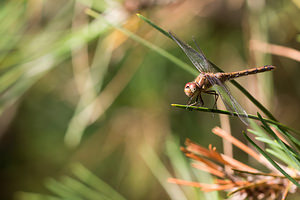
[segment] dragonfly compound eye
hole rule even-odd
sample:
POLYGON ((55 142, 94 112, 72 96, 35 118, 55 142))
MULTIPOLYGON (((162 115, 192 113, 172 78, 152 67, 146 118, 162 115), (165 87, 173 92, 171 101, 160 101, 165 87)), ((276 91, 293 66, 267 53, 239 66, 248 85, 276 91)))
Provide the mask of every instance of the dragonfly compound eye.
POLYGON ((196 91, 197 87, 195 83, 191 82, 190 82, 186 84, 184 90, 185 94, 189 97, 192 97, 196 91))

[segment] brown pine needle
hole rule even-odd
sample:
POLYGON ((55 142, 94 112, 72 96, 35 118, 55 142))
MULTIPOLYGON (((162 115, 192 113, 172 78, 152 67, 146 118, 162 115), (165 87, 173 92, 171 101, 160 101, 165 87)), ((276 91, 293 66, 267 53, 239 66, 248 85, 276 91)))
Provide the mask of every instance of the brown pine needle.
POLYGON ((239 161, 238 161, 235 159, 225 155, 222 155, 225 161, 226 159, 227 163, 231 163, 228 165, 232 167, 230 168, 235 168, 240 169, 246 171, 257 172, 259 171, 255 169, 239 161))
POLYGON ((288 192, 290 188, 292 183, 289 181, 288 184, 283 193, 281 200, 285 200, 287 198, 288 192))
POLYGON ((180 185, 190 186, 194 187, 198 187, 200 188, 204 186, 204 184, 196 182, 189 181, 173 178, 168 178, 168 182, 170 183, 174 183, 180 185))
POLYGON ((192 166, 197 169, 204 171, 216 176, 221 178, 225 178, 225 174, 221 171, 214 169, 208 166, 203 165, 194 163, 192 163, 192 166))
POLYGON ((243 151, 251 156, 256 160, 260 160, 261 157, 254 151, 246 145, 241 142, 225 131, 219 127, 215 127, 212 131, 213 133, 226 140, 230 142, 243 151))
POLYGON ((220 166, 204 158, 198 156, 192 153, 186 153, 185 155, 190 158, 201 162, 212 168, 216 170, 220 170, 220 166))
POLYGON ((219 191, 231 189, 235 187, 236 187, 236 185, 232 183, 232 184, 223 185, 213 184, 207 184, 206 187, 202 187, 201 190, 205 192, 219 191))
MULTIPOLYGON (((269 167, 272 173, 264 173, 241 162, 229 156, 219 153, 216 148, 211 143, 207 149, 187 139, 185 143, 187 148, 181 147, 181 149, 185 154, 185 155, 196 162, 191 164, 193 167, 208 173, 212 175, 216 178, 213 184, 200 183, 171 178, 167 181, 181 185, 191 186, 200 188, 200 190, 205 192, 218 191, 226 191, 228 196, 234 195, 233 198, 252 199, 260 199, 264 198, 273 199, 282 196, 282 199, 286 199, 287 193, 294 193, 297 191, 292 188, 290 181, 273 169, 269 167), (225 171, 226 167, 232 170, 225 171)), ((212 132, 233 144, 248 154, 252 156, 255 160, 260 161, 265 167, 267 163, 264 162, 261 155, 257 153, 227 133, 219 127, 215 127, 212 132)), ((300 177, 297 177, 298 173, 294 173, 293 179, 300 180, 300 177)), ((289 168, 286 166, 282 166, 286 171, 295 170, 289 168)))

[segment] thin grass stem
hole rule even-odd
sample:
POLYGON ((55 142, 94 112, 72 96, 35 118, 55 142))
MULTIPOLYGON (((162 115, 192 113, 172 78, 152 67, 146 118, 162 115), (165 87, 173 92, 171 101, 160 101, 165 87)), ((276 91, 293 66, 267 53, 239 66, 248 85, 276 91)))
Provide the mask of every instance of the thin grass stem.
MULTIPOLYGON (((237 116, 239 115, 235 112, 231 112, 224 110, 213 109, 202 107, 193 106, 177 104, 171 104, 171 106, 185 109, 201 111, 206 112, 216 113, 220 114, 224 114, 233 116, 237 116)), ((284 129, 292 131, 292 132, 300 134, 300 131, 296 130, 285 125, 276 121, 269 119, 267 119, 263 118, 265 122, 276 125, 284 129)), ((258 117, 255 115, 248 114, 248 116, 243 116, 242 114, 238 114, 243 117, 247 117, 251 119, 258 120, 260 121, 259 117, 258 117)))

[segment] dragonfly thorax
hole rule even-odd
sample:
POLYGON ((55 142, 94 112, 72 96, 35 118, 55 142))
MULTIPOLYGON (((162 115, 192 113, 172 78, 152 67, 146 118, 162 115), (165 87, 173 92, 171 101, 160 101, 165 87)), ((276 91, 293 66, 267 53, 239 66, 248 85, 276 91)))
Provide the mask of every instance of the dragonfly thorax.
POLYGON ((200 90, 202 91, 206 91, 208 89, 212 86, 207 77, 208 76, 213 76, 213 74, 205 73, 207 74, 201 73, 200 73, 195 80, 195 82, 200 90))

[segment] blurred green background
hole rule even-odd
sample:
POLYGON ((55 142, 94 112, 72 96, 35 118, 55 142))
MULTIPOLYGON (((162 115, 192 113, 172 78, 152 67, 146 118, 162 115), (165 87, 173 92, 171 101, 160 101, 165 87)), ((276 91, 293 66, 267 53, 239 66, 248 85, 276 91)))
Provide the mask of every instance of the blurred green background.
MULTIPOLYGON (((184 54, 175 43, 137 17, 135 13, 140 13, 150 19, 165 30, 172 30, 179 38, 191 44, 194 37, 208 58, 225 71, 234 71, 271 64, 277 67, 275 71, 238 79, 245 88, 273 113, 279 121, 299 130, 300 106, 299 60, 292 59, 290 51, 282 50, 276 51, 267 45, 274 44, 296 49, 300 49, 300 1, 224 0, 148 0, 80 0, 76 1, 60 0, 12 0, 0 2, 0 109, 1 113, 0 124, 0 191, 0 199, 31 199, 23 192, 52 194, 46 186, 49 176, 59 180, 62 175, 70 174, 70 164, 80 163, 108 184, 127 199, 184 199, 194 199, 203 195, 190 188, 180 189, 166 180, 175 174, 190 178, 196 177, 204 182, 210 179, 189 168, 187 160, 178 149, 187 137, 204 146, 212 144, 222 151, 222 140, 211 133, 211 129, 220 124, 219 116, 208 113, 194 112, 170 107, 172 103, 184 104, 188 101, 182 89, 186 82, 192 81, 195 77, 158 53, 129 38, 107 23, 122 27, 186 62, 193 67, 184 54), (101 17, 96 20, 85 13, 85 8, 91 8, 101 13, 101 17)), ((255 114, 258 110, 239 92, 232 88, 232 93, 248 113, 255 114)), ((240 131, 246 128, 237 118, 230 117, 232 135, 244 141, 240 131)), ((247 156, 239 151, 235 151, 235 157, 247 163, 247 156)), ((210 97, 205 97, 206 107, 212 107, 214 100, 210 97)))

